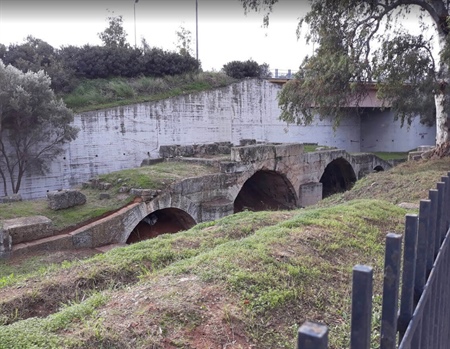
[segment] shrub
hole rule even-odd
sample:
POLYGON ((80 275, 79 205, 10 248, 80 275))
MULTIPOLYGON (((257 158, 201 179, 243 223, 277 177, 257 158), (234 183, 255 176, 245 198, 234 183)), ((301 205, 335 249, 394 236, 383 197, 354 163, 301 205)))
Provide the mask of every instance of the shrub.
POLYGON ((242 79, 248 77, 256 77, 260 78, 267 77, 268 73, 270 75, 267 63, 260 65, 256 62, 252 60, 248 60, 244 62, 240 61, 233 61, 228 63, 223 66, 222 70, 229 76, 238 79, 242 79))

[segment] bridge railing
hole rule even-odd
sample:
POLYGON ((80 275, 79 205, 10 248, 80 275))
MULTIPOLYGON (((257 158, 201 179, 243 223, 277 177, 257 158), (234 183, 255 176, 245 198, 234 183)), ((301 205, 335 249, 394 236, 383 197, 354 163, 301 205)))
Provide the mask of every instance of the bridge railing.
MULTIPOLYGON (((386 238, 385 258, 380 338, 380 349, 434 349, 449 348, 450 339, 450 171, 447 176, 441 178, 441 182, 437 182, 437 189, 429 190, 429 199, 420 201, 419 215, 411 214, 406 215, 404 238, 400 235, 389 233, 386 238), (402 239, 404 248, 402 258, 402 239), (399 291, 400 278, 402 286, 399 291)), ((352 303, 350 345, 350 349, 369 349, 371 341, 372 296, 373 272, 370 266, 357 265, 353 268, 352 303)), ((298 349, 328 349, 328 328, 324 325, 306 322, 299 328, 297 341, 298 349)))
POLYGON ((296 71, 294 71, 290 69, 275 69, 270 71, 270 79, 274 79, 287 80, 293 79, 295 76, 296 71))

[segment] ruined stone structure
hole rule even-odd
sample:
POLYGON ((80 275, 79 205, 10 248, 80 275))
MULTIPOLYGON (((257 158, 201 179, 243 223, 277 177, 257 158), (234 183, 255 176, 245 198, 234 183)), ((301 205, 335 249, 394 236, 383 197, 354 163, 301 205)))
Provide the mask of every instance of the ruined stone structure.
MULTIPOLYGON (((72 187, 98 175, 122 169, 138 167, 141 163, 158 157, 161 146, 171 146, 176 145, 189 146, 219 142, 236 146, 244 139, 254 139, 259 142, 314 143, 343 149, 349 152, 380 151, 408 151, 421 145, 435 144, 435 129, 418 124, 418 119, 409 127, 400 128, 400 121, 394 121, 391 112, 367 107, 361 118, 350 111, 349 117, 342 120, 338 129, 333 130, 331 120, 317 120, 312 126, 289 125, 279 120, 280 110, 277 103, 277 95, 279 86, 263 80, 246 80, 220 89, 181 96, 159 101, 119 107, 82 113, 76 116, 73 124, 81 129, 78 138, 66 146, 65 152, 51 164, 50 171, 47 175, 41 176, 28 173, 23 180, 21 194, 24 199, 45 197, 47 192, 72 187)), ((0 197, 5 195, 0 185, 0 197)))
MULTIPOLYGON (((123 208, 111 216, 102 219, 69 233, 47 237, 37 241, 17 240, 12 236, 12 253, 25 253, 45 249, 92 248, 106 245, 130 243, 164 233, 170 233, 187 229, 200 222, 210 221, 245 210, 274 210, 298 208, 315 204, 325 196, 350 189, 355 181, 370 172, 389 169, 392 165, 371 154, 352 155, 343 150, 327 150, 305 153, 302 144, 258 144, 242 147, 232 147, 231 152, 231 161, 219 161, 220 173, 200 177, 188 178, 174 184, 170 188, 163 191, 153 191, 151 196, 143 190, 140 194, 142 201, 123 208)), ((4 241, 9 231, 4 227, 4 241)))

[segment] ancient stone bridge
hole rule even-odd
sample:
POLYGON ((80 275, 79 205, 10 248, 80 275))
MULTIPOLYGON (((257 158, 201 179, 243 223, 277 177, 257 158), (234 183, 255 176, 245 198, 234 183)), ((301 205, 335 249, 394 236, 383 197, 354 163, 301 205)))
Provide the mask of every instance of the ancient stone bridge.
POLYGON ((303 144, 272 144, 268 145, 254 145, 231 148, 231 161, 220 162, 220 173, 201 177, 184 179, 156 197, 140 204, 129 210, 124 217, 122 231, 107 243, 119 243, 132 242, 163 233, 187 229, 200 222, 213 220, 245 210, 268 210, 289 209, 308 206, 316 203, 323 198, 337 192, 348 190, 356 180, 371 172, 390 169, 390 164, 371 154, 352 155, 343 150, 325 150, 305 153, 303 144))
POLYGON ((145 199, 124 208, 114 214, 69 233, 50 237, 32 242, 23 242, 15 247, 13 237, 13 250, 34 251, 43 248, 50 250, 73 248, 94 248, 107 245, 131 243, 165 233, 171 233, 187 229, 198 223, 213 220, 245 210, 270 210, 289 209, 308 206, 316 203, 324 197, 350 189, 355 181, 369 172, 387 170, 392 165, 371 154, 350 154, 343 150, 324 150, 305 153, 303 144, 266 144, 231 148, 231 160, 218 162, 220 169, 219 173, 193 178, 188 178, 176 183, 155 197, 145 199))

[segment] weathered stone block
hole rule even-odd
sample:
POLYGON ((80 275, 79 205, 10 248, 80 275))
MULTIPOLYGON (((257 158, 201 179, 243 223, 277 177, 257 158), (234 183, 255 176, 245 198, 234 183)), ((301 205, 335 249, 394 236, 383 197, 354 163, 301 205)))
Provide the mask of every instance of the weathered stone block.
POLYGON ((299 197, 299 202, 300 206, 305 207, 313 205, 320 201, 322 198, 323 187, 322 183, 318 182, 319 183, 309 183, 303 184, 300 186, 299 197))
POLYGON ((97 186, 97 189, 102 190, 109 190, 112 186, 112 184, 111 183, 103 182, 99 182, 97 186))
POLYGON ((0 197, 0 203, 10 203, 22 201, 22 198, 20 194, 14 194, 10 196, 8 196, 0 197))
POLYGON ((202 220, 207 221, 216 220, 225 216, 230 215, 234 213, 234 202, 226 198, 222 197, 219 197, 212 200, 202 203, 201 207, 202 215, 202 220))
POLYGON ((221 162, 220 165, 220 172, 225 173, 241 173, 247 171, 251 168, 251 165, 233 162, 221 162))
POLYGON ((185 146, 179 147, 178 156, 186 157, 190 157, 194 156, 194 146, 192 145, 189 145, 185 146))
POLYGON ((93 187, 92 184, 92 182, 91 181, 87 181, 82 183, 82 188, 84 189, 88 189, 93 187))
POLYGON ((304 145, 302 144, 283 144, 281 145, 276 145, 275 148, 276 157, 298 157, 303 155, 304 153, 304 145))
POLYGON ((0 259, 10 258, 12 251, 12 240, 9 234, 2 229, 0 224, 0 259))
POLYGON ((424 152, 429 151, 435 149, 435 146, 431 145, 422 145, 418 147, 417 146, 417 151, 424 152))
POLYGON ((240 147, 241 146, 256 145, 256 139, 241 139, 239 143, 240 143, 240 147))
POLYGON ((275 147, 272 145, 251 145, 253 146, 237 147, 233 147, 231 150, 231 161, 244 162, 248 163, 251 162, 256 162, 268 160, 275 159, 275 147))
POLYGON ((119 188, 119 193, 126 193, 130 192, 130 188, 127 186, 123 186, 119 188))
POLYGON ((411 161, 418 160, 422 159, 421 156, 423 152, 421 151, 412 151, 414 152, 409 152, 408 155, 408 161, 411 161))
POLYGON ((78 190, 72 189, 66 189, 68 190, 55 191, 47 193, 48 205, 50 209, 55 210, 59 210, 68 208, 79 205, 82 205, 86 203, 86 196, 78 190))
POLYGON ((89 248, 93 247, 92 242, 92 235, 91 231, 87 230, 89 231, 76 232, 68 234, 72 236, 72 241, 74 248, 89 248))
POLYGON ((150 189, 133 188, 129 190, 130 194, 136 196, 136 197, 140 197, 145 201, 151 200, 152 199, 161 193, 161 191, 160 190, 150 189))
POLYGON ((156 158, 152 159, 148 158, 143 160, 140 166, 142 167, 145 166, 150 166, 159 163, 164 162, 164 158, 156 158))
POLYGON ((15 245, 21 243, 35 240, 40 239, 54 235, 54 231, 52 225, 52 221, 46 217, 42 216, 32 216, 30 217, 24 217, 12 219, 7 220, 3 221, 3 228, 4 232, 8 234, 11 238, 13 244, 15 245))
POLYGON ((111 198, 110 194, 106 193, 101 193, 99 196, 99 200, 107 200, 111 198))

